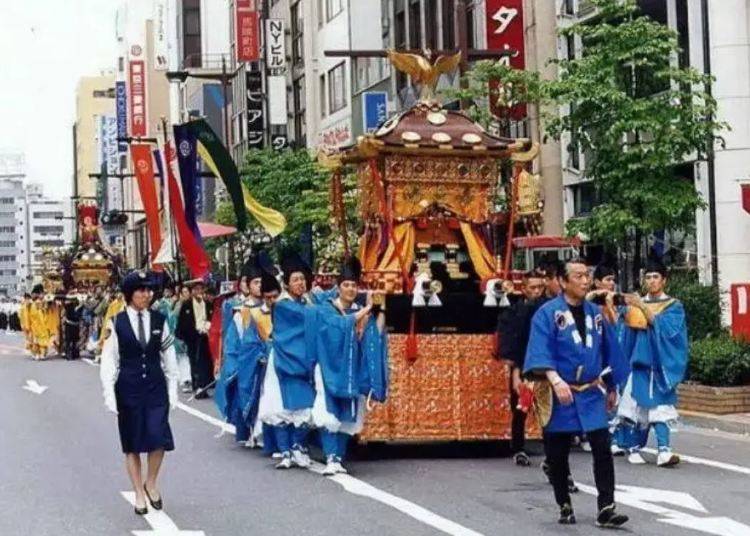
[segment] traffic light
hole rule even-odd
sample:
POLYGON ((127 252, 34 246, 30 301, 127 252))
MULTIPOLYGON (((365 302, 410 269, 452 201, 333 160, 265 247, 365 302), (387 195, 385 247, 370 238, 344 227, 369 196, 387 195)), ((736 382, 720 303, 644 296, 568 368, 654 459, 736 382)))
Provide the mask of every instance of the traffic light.
POLYGON ((111 210, 103 215, 101 219, 103 225, 123 225, 127 223, 128 217, 126 213, 119 211, 115 210, 111 210))

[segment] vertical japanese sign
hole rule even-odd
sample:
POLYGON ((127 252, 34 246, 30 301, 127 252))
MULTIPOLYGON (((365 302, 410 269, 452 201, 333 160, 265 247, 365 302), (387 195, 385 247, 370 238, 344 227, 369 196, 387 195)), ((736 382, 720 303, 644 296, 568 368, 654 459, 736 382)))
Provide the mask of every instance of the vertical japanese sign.
POLYGON ((286 76, 267 76, 267 92, 269 99, 268 114, 269 112, 269 121, 271 125, 286 125, 288 120, 287 113, 287 105, 286 76))
MULTIPOLYGON (((129 61, 129 75, 130 117, 130 134, 135 137, 143 137, 147 136, 146 82, 146 72, 144 59, 134 59, 129 61)), ((142 50, 140 46, 134 45, 131 52, 134 57, 138 57, 142 54, 142 50)))
MULTIPOLYGON (((523 0, 486 0, 487 42, 488 49, 495 51, 508 51, 512 53, 499 61, 508 66, 521 70, 525 69, 525 52, 524 29, 523 0)), ((526 114, 526 108, 523 104, 513 108, 510 112, 510 117, 517 120, 522 119, 526 114)), ((493 112, 497 115, 503 114, 493 106, 493 112)), ((498 85, 493 84, 493 88, 498 85)))
POLYGON ((113 176, 119 174, 119 149, 117 140, 118 134, 118 126, 116 116, 103 116, 103 151, 105 159, 106 172, 108 176, 106 184, 106 205, 108 209, 119 209, 122 207, 121 202, 121 184, 118 178, 113 176))
POLYGON ((158 71, 168 70, 168 46, 167 23, 167 4, 166 0, 155 0, 154 4, 153 25, 154 34, 153 39, 154 44, 153 51, 154 56, 153 61, 154 69, 158 71))
POLYGON ((258 13, 255 9, 255 5, 254 0, 235 0, 236 44, 237 61, 244 62, 258 61, 260 56, 259 51, 259 18, 258 13))
POLYGON ((272 70, 284 70, 286 66, 285 35, 284 34, 284 21, 280 19, 266 19, 265 24, 265 37, 266 51, 267 67, 272 70))
MULTIPOLYGON (((116 106, 117 128, 117 134, 118 138, 123 138, 127 137, 128 133, 127 102, 127 92, 126 83, 123 81, 116 81, 116 106)), ((118 142, 118 148, 119 152, 127 152, 127 142, 118 142)))
POLYGON ((246 72, 246 98, 247 120, 247 132, 248 148, 255 149, 261 149, 264 145, 264 122, 263 105, 262 76, 260 72, 246 72))

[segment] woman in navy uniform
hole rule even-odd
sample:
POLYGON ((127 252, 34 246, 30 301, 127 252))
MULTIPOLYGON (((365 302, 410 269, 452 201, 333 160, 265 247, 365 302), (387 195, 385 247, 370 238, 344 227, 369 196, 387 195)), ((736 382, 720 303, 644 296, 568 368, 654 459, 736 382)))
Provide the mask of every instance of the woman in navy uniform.
POLYGON ((100 375, 103 387, 105 407, 117 415, 122 449, 126 456, 126 467, 135 492, 135 512, 140 515, 147 513, 146 498, 155 510, 162 509, 162 501, 156 483, 164 452, 175 449, 168 419, 169 411, 177 402, 178 370, 173 342, 165 317, 160 312, 148 310, 152 282, 144 272, 132 272, 123 279, 122 289, 127 305, 106 327, 101 359, 100 375), (146 480, 143 481, 140 453, 147 453, 148 463, 146 480))

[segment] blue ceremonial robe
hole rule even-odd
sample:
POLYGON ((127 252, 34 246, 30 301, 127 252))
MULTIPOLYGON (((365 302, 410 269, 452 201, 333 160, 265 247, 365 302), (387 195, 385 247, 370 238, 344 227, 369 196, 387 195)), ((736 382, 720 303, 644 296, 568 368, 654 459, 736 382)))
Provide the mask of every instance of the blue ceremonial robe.
MULTIPOLYGON (((605 377, 605 381, 610 388, 625 382, 629 371, 627 362, 619 346, 614 328, 603 316, 600 307, 585 300, 584 307, 586 330, 585 337, 581 337, 567 303, 562 295, 545 303, 534 315, 525 360, 524 373, 555 370, 568 385, 580 385, 596 381, 607 366, 612 367, 612 374, 605 377)), ((582 433, 608 427, 606 396, 597 386, 579 392, 573 392, 573 403, 565 407, 554 397, 551 419, 544 431, 553 433, 560 432, 582 433)))
POLYGON ((278 376, 284 409, 292 411, 308 409, 313 406, 315 396, 314 379, 314 362, 311 353, 307 351, 305 334, 307 325, 314 321, 314 309, 310 306, 310 297, 305 297, 301 300, 295 300, 287 295, 279 299, 274 305, 273 314, 274 337, 273 338, 274 364, 278 376))
POLYGON ((688 360, 688 341, 684 306, 677 300, 667 298, 659 301, 667 307, 656 314, 654 322, 646 331, 625 326, 623 333, 623 351, 630 360, 632 368, 632 396, 640 407, 650 409, 664 405, 675 405, 677 401, 677 387, 684 378, 688 360))
POLYGON ((357 408, 360 396, 369 396, 381 402, 385 400, 387 388, 387 335, 379 331, 375 318, 370 318, 360 340, 357 335, 354 315, 359 307, 347 309, 343 315, 330 298, 322 305, 314 308, 313 318, 310 322, 312 329, 307 331, 307 347, 313 354, 314 360, 320 365, 325 389, 326 409, 341 422, 355 422, 357 417, 357 408))

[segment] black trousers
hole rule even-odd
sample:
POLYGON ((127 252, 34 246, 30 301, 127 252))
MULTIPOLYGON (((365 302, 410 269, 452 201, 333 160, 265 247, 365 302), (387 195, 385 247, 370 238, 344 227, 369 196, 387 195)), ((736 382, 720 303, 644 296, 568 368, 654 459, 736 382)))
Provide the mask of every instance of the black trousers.
MULTIPOLYGON (((611 451, 611 441, 608 429, 604 428, 586 433, 592 450, 594 479, 598 493, 598 508, 601 509, 614 503, 615 478, 613 457, 611 451)), ((569 461, 569 456, 574 433, 545 433, 545 449, 550 471, 550 476, 554 490, 555 498, 558 505, 571 504, 570 494, 568 489, 569 461)))
POLYGON ((65 326, 64 331, 64 336, 63 353, 66 359, 71 360, 79 359, 79 331, 78 326, 65 326))
POLYGON ((211 375, 211 362, 207 335, 198 334, 187 346, 187 352, 191 367, 192 386, 194 390, 204 388, 210 384, 212 380, 211 375))
POLYGON ((512 375, 511 373, 510 398, 510 402, 512 414, 511 427, 511 452, 515 454, 524 450, 525 444, 525 427, 527 415, 526 413, 517 409, 518 400, 518 396, 513 388, 512 381, 512 375))

